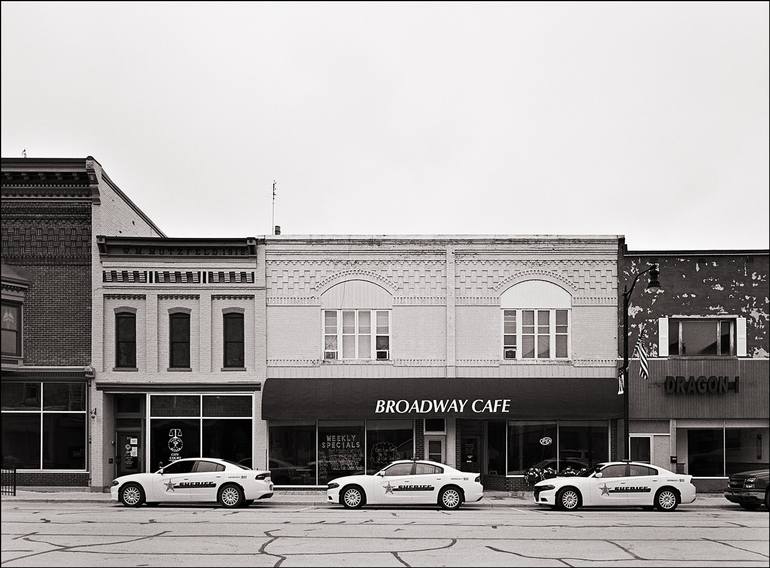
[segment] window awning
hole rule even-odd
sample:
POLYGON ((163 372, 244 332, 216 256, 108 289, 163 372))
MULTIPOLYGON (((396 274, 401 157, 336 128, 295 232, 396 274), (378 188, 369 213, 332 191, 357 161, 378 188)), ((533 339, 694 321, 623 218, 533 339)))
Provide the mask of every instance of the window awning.
POLYGON ((361 419, 379 418, 384 419, 438 417, 454 416, 468 418, 526 419, 604 419, 623 417, 623 397, 617 394, 617 380, 610 378, 328 378, 271 378, 263 385, 262 418, 270 420, 361 419))

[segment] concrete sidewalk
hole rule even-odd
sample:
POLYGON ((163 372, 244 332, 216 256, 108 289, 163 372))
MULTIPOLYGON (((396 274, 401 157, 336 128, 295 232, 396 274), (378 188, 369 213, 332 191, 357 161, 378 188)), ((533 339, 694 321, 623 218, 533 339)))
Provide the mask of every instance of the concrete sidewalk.
MULTIPOLYGON (((26 487, 18 490, 16 496, 2 496, 2 502, 6 504, 16 502, 50 502, 75 503, 110 502, 110 493, 92 492, 88 488, 40 487, 26 487)), ((306 506, 323 505, 327 503, 325 491, 319 490, 276 490, 273 497, 263 502, 275 505, 282 505, 291 506, 302 505, 306 506)), ((494 507, 507 506, 512 507, 535 506, 531 492, 520 492, 486 491, 481 503, 494 507)), ((712 507, 718 507, 731 504, 719 493, 705 493, 699 494, 695 502, 685 506, 712 507)))

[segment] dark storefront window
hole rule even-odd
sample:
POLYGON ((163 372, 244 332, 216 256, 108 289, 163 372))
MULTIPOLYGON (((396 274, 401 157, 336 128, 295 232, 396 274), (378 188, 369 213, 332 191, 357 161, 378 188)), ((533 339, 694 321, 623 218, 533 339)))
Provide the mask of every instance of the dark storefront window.
POLYGON ((324 484, 337 477, 364 473, 364 426, 362 422, 336 421, 319 421, 318 430, 318 484, 324 484))
POLYGON ((190 368, 190 315, 186 313, 174 313, 169 315, 169 329, 170 349, 169 354, 170 358, 169 365, 170 368, 190 368))
POLYGON ((20 469, 40 469, 40 444, 41 436, 40 413, 7 413, 3 412, 2 417, 2 464, 20 469))
POLYGON ((115 323, 116 333, 116 360, 115 364, 116 368, 136 368, 136 317, 134 313, 124 312, 116 313, 115 323))
POLYGON ((688 445, 688 474, 703 477, 719 477, 723 476, 724 453, 723 448, 723 429, 691 429, 687 431, 688 445))
POLYGON ((86 391, 84 382, 3 382, 2 387, 2 463, 21 469, 55 469, 86 470, 86 391))
POLYGON ((43 418, 43 469, 86 469, 85 445, 86 418, 84 413, 44 413, 43 418))
POLYGON ((160 419, 152 418, 151 423, 151 451, 150 470, 155 470, 181 458, 200 457, 200 419, 184 419, 180 418, 170 419, 160 419))
POLYGON ((557 423, 510 423, 508 438, 508 474, 521 474, 533 467, 537 468, 554 467, 556 459, 557 423))
POLYGON ((203 456, 207 457, 224 459, 250 467, 252 466, 252 421, 248 419, 241 420, 233 419, 203 419, 203 456))
POLYGON ((374 474, 392 461, 412 458, 414 446, 413 424, 411 420, 371 420, 366 422, 367 474, 374 474))
POLYGON ((208 457, 225 459, 251 467, 252 463, 252 410, 253 400, 251 395, 151 395, 150 405, 151 413, 151 460, 149 469, 153 471, 162 466, 182 458, 197 457, 208 457))
POLYGON ((725 457, 726 475, 728 476, 734 473, 768 468, 768 435, 770 431, 768 428, 726 428, 725 433, 725 457))
POLYGON ((487 473, 491 475, 504 475, 506 470, 505 465, 505 451, 506 423, 502 421, 489 421, 487 428, 487 473))
POLYGON ((269 425, 269 443, 270 453, 269 468, 273 482, 278 485, 316 485, 316 428, 314 422, 309 424, 287 425, 269 425))
POLYGON ((608 423, 601 422, 577 422, 573 423, 561 422, 558 429, 559 461, 558 468, 560 473, 568 468, 579 470, 584 467, 588 467, 607 460, 609 453, 608 423))
POLYGON ((223 366, 226 368, 243 368, 245 364, 244 361, 244 315, 240 313, 228 313, 223 315, 224 331, 224 362, 223 366))

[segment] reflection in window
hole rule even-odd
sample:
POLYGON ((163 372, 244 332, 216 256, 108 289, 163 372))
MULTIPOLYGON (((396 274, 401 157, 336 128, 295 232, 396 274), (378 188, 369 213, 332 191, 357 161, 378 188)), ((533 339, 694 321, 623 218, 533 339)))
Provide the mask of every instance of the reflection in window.
POLYGON ((316 485, 316 431, 315 424, 286 425, 269 424, 269 468, 273 482, 278 485, 316 485))
POLYGON ((22 348, 21 304, 13 302, 2 301, 1 323, 2 332, 1 342, 2 354, 20 357, 22 348))
POLYGON ((541 468, 552 467, 551 463, 556 464, 556 444, 557 428, 555 423, 547 423, 543 424, 522 422, 524 423, 509 423, 508 450, 508 474, 521 474, 532 467, 541 468))
POLYGON ((251 467, 252 459, 252 421, 248 419, 239 420, 231 419, 203 419, 203 456, 223 459, 251 467))
POLYGON ((151 423, 151 469, 159 468, 183 458, 200 457, 200 419, 164 419, 152 418, 151 423))
POLYGON ((390 467, 384 472, 386 477, 410 475, 412 474, 412 462, 406 463, 396 464, 390 467))
POLYGON ((343 421, 319 421, 318 428, 318 475, 320 484, 324 484, 333 478, 364 473, 364 435, 363 422, 343 421))
POLYGON ((385 466, 394 461, 405 459, 412 459, 414 439, 413 434, 413 422, 409 420, 370 420, 366 422, 367 468, 367 474, 374 474, 385 466))
POLYGON ((2 412, 2 462, 4 466, 13 467, 20 469, 40 469, 40 443, 41 437, 39 413, 8 413, 2 412))
POLYGON ((574 470, 590 467, 608 459, 609 451, 609 433, 607 421, 598 421, 596 422, 570 423, 560 423, 558 431, 559 437, 559 473, 569 467, 574 470))
POLYGON ((725 449, 726 475, 741 472, 768 468, 768 441, 770 429, 766 428, 726 428, 725 433, 725 449))
POLYGON ((723 429, 692 429, 687 431, 688 445, 688 473, 695 476, 706 477, 718 477, 723 476, 724 453, 723 448, 723 429))
POLYGON ((86 423, 85 413, 44 413, 43 418, 43 468, 48 469, 75 469, 80 470, 85 469, 86 465, 85 447, 86 423))
POLYGON ((190 315, 186 313, 172 313, 169 317, 169 328, 170 350, 169 355, 170 359, 169 364, 169 368, 190 368, 190 315))

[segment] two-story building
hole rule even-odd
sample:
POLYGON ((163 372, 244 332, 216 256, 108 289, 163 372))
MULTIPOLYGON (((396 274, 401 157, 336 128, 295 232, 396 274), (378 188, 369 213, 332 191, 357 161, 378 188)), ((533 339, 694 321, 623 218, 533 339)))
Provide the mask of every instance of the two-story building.
POLYGON ((769 357, 768 314, 768 250, 727 251, 627 251, 624 246, 620 279, 621 288, 641 271, 654 264, 659 265, 661 289, 651 293, 634 293, 629 309, 629 341, 632 351, 639 339, 649 354, 649 374, 647 380, 639 375, 639 358, 632 358, 629 373, 630 415, 630 454, 632 459, 647 461, 665 468, 695 476, 695 483, 701 490, 722 489, 730 473, 768 467, 769 457, 769 357))
POLYGON ((265 321, 264 246, 255 238, 210 239, 160 238, 133 238, 99 235, 96 239, 99 257, 93 267, 94 293, 92 321, 94 381, 91 393, 94 410, 92 486, 107 487, 115 476, 153 470, 181 457, 215 456, 258 468, 266 466, 265 431, 260 417, 260 389, 265 376, 265 321))
POLYGON ((77 159, 7 158, 2 159, 2 407, 2 465, 17 468, 19 485, 57 485, 88 486, 92 470, 89 448, 97 409, 89 391, 93 375, 91 352, 92 306, 92 266, 98 255, 94 235, 99 233, 159 237, 164 234, 113 182, 95 159, 89 157, 77 159))
POLYGON ((265 251, 267 342, 267 373, 261 415, 267 421, 269 466, 277 485, 323 485, 331 478, 354 472, 374 472, 395 458, 427 458, 483 474, 486 488, 524 487, 524 474, 533 467, 562 470, 613 458, 623 413, 623 398, 617 394, 617 276, 619 244, 618 236, 285 236, 267 236, 265 251))

